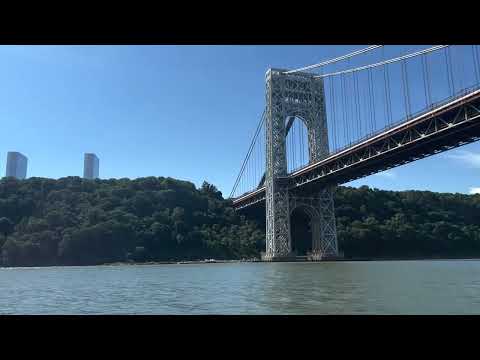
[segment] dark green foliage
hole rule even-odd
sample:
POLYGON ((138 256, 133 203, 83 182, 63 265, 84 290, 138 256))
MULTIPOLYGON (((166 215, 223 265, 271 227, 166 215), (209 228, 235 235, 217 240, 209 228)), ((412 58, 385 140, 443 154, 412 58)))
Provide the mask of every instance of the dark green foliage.
POLYGON ((425 191, 406 191, 402 192, 382 191, 364 186, 358 189, 339 187, 336 194, 336 204, 337 226, 339 246, 347 257, 396 258, 466 257, 480 257, 480 195, 442 194, 425 191))
POLYGON ((191 183, 170 178, 154 177, 135 179, 86 180, 76 177, 69 177, 56 180, 39 178, 31 178, 26 180, 4 179, 0 180, 0 224, 2 257, 0 261, 7 266, 80 265, 91 265, 123 261, 160 261, 209 258, 232 259, 257 255, 264 246, 264 232, 256 222, 246 220, 232 209, 215 186, 204 182, 199 190, 191 183), (2 235, 14 233, 5 240, 2 235))
MULTIPOLYGON (((230 204, 214 186, 205 182, 198 190, 189 182, 160 177, 152 177, 136 179, 85 180, 77 177, 70 177, 57 180, 34 178, 19 181, 12 178, 0 180, 0 230, 1 262, 6 266, 89 265, 124 261, 146 262, 151 261, 192 260, 208 258, 231 259, 258 257, 265 247, 264 209, 246 218, 233 210, 230 204)), ((362 187, 358 189, 339 187, 336 193, 336 209, 339 246, 347 257, 389 258, 480 256, 480 195, 440 194, 423 191, 392 192, 362 187)))
POLYGON ((4 236, 4 240, 0 240, 0 245, 1 247, 6 240, 7 240, 7 236, 12 233, 14 229, 14 225, 12 221, 8 218, 4 217, 1 217, 0 220, 0 234, 4 236))

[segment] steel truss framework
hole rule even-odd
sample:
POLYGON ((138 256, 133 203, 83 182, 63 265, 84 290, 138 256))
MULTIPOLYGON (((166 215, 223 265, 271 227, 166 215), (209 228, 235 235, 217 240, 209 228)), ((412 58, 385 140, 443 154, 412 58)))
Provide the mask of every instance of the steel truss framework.
POLYGON ((290 179, 292 188, 308 185, 309 183, 316 182, 316 187, 324 182, 344 183, 436 154, 480 139, 480 92, 476 91, 470 95, 441 108, 423 115, 349 149, 331 158, 319 162, 310 168, 309 166, 291 175, 290 179))
MULTIPOLYGON (((316 79, 310 74, 301 73, 285 74, 285 70, 271 69, 266 74, 266 163, 265 186, 266 210, 266 252, 262 258, 268 261, 281 260, 293 256, 291 249, 290 218, 291 201, 297 201, 289 195, 290 182, 287 176, 286 139, 287 127, 291 126, 292 118, 297 117, 303 122, 307 129, 308 138, 309 160, 310 165, 328 157, 328 133, 325 108, 323 83, 322 79, 316 79)), ((319 260, 328 256, 336 256, 338 252, 336 236, 332 188, 329 186, 318 190, 319 194, 317 204, 314 208, 317 215, 312 218, 312 224, 315 229, 312 247, 313 257, 319 260)), ((311 201, 315 201, 315 197, 311 197, 311 201)))
MULTIPOLYGON (((480 139, 480 90, 476 90, 445 105, 410 120, 381 134, 372 137, 341 152, 307 166, 289 175, 284 181, 288 185, 288 189, 307 194, 322 188, 327 184, 340 184, 414 161, 476 141, 480 139)), ((234 200, 234 206, 238 209, 254 205, 265 200, 265 187, 234 200)))
MULTIPOLYGON (((308 259, 317 261, 324 259, 338 256, 338 247, 336 235, 336 229, 334 209, 333 194, 336 188, 330 187, 326 187, 319 192, 318 196, 313 196, 307 197, 290 194, 289 209, 291 215, 295 209, 302 208, 310 218, 312 230, 312 252, 308 254, 308 259)), ((292 243, 289 248, 292 249, 292 243)))

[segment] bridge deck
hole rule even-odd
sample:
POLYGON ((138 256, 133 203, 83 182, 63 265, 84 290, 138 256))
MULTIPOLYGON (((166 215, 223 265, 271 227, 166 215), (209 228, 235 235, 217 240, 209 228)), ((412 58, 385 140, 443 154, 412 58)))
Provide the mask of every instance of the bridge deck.
MULTIPOLYGON (((480 139, 480 90, 476 90, 452 100, 434 109, 421 114, 405 122, 332 155, 318 162, 306 166, 288 175, 289 187, 296 191, 310 192, 329 184, 341 184, 347 182, 398 166, 472 142, 480 139)), ((238 209, 253 205, 265 199, 265 187, 243 195, 233 200, 234 207, 238 209)))

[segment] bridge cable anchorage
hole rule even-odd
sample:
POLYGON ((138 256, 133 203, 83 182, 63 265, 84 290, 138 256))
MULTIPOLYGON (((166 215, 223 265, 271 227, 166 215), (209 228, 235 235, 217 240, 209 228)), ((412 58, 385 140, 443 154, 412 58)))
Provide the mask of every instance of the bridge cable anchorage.
POLYGON ((368 47, 336 58, 332 59, 316 64, 284 72, 284 74, 292 74, 297 72, 301 72, 325 66, 334 63, 365 53, 384 46, 385 45, 374 45, 368 47))
POLYGON ((360 71, 370 68, 378 67, 384 65, 394 63, 406 59, 422 55, 423 54, 428 53, 449 47, 451 45, 438 45, 433 47, 422 50, 395 58, 380 62, 372 64, 362 66, 355 68, 340 71, 329 73, 322 75, 317 75, 313 78, 323 78, 333 76, 360 71))
POLYGON ((237 186, 244 181, 241 179, 243 174, 245 170, 246 163, 247 163, 251 154, 252 148, 254 147, 256 140, 258 137, 259 132, 265 121, 266 113, 266 109, 264 109, 259 123, 255 132, 255 134, 250 145, 246 156, 242 164, 241 169, 234 184, 234 186, 230 195, 229 198, 231 198, 236 190, 237 186))

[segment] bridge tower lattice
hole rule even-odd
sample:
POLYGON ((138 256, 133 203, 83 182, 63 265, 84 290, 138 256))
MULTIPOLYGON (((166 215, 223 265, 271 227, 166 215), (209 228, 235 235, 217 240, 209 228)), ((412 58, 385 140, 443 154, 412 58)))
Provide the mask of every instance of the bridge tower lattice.
POLYGON ((324 187, 319 193, 306 197, 299 197, 288 189, 286 149, 286 124, 292 116, 300 119, 306 127, 308 136, 308 143, 309 163, 314 163, 327 157, 329 153, 328 134, 323 79, 315 78, 312 74, 299 72, 291 74, 285 74, 286 70, 270 69, 266 75, 266 172, 265 180, 266 196, 266 251, 263 255, 264 260, 271 261, 287 259, 292 257, 292 242, 290 230, 290 215, 296 206, 310 207, 312 230, 312 251, 310 255, 311 260, 320 260, 331 257, 338 257, 338 252, 333 197, 334 187, 324 187))

